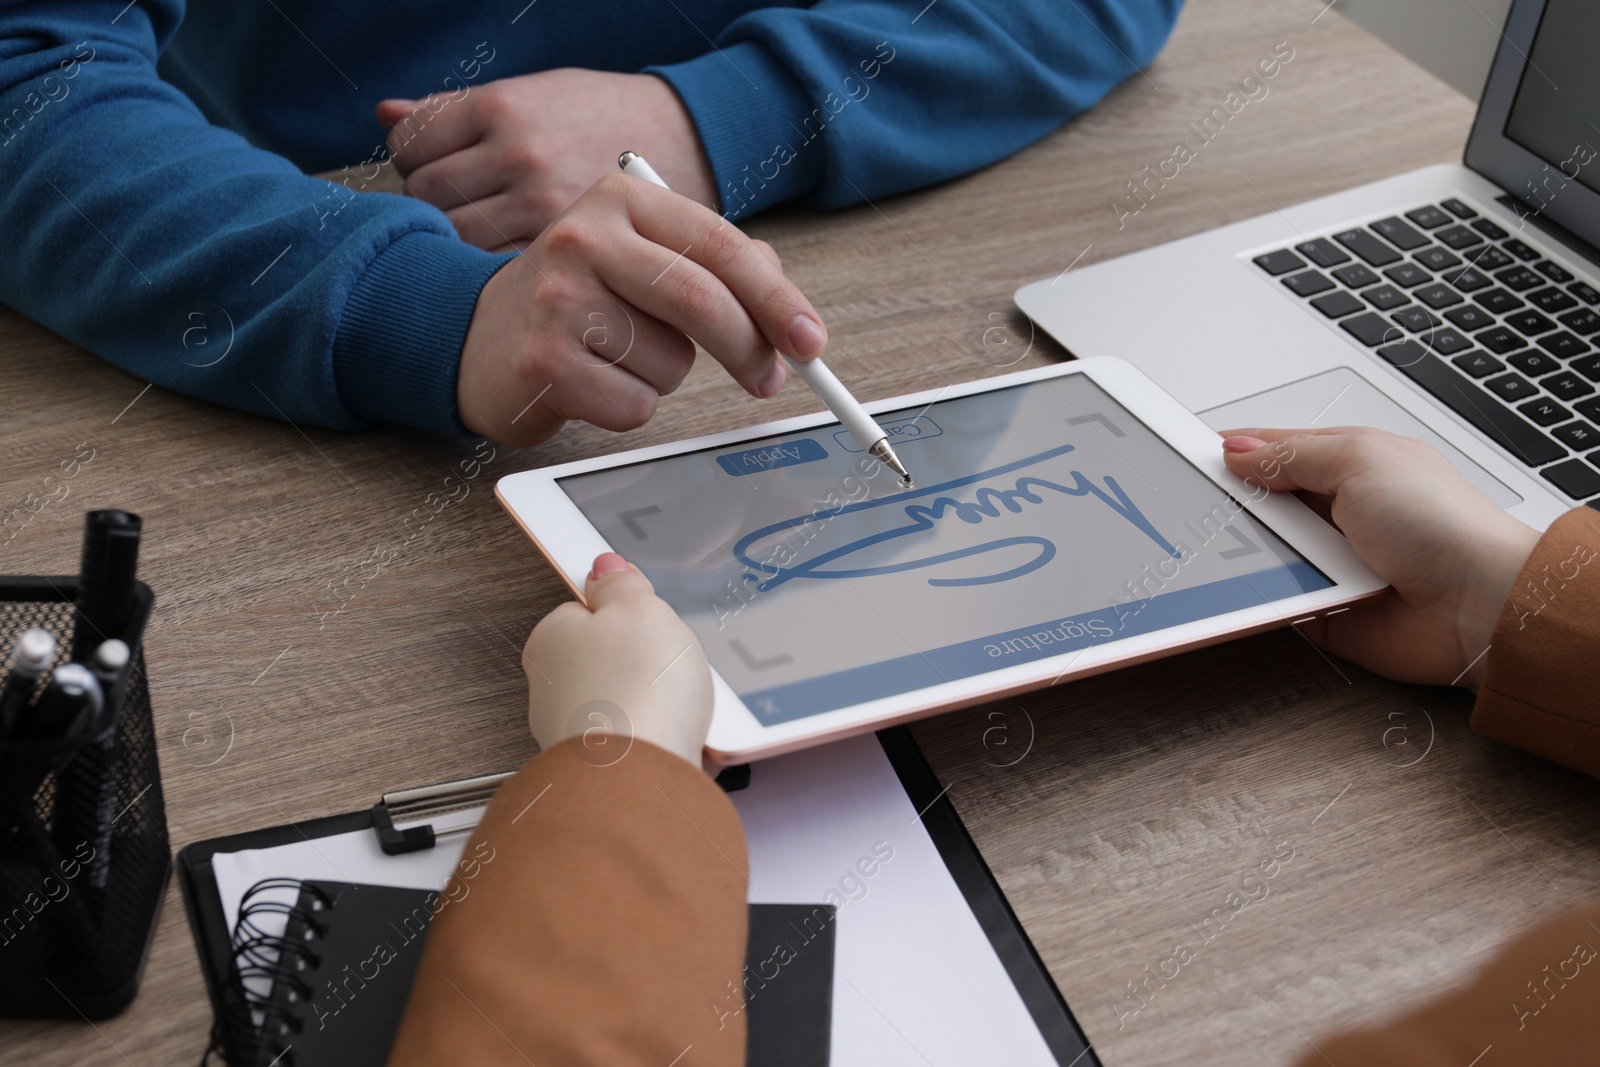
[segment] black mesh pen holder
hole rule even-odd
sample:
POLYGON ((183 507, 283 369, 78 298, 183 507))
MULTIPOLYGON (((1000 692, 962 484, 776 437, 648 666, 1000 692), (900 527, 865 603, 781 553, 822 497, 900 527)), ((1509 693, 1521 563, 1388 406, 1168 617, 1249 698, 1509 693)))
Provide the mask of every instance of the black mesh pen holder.
MULTIPOLYGON (((90 729, 71 739, 0 738, 0 1016, 103 1018, 124 1009, 137 991, 172 865, 141 639, 154 599, 147 585, 137 583, 135 609, 123 633, 103 635, 124 639, 131 650, 129 678, 115 707, 107 706, 90 729)), ((41 627, 64 639, 74 626, 76 577, 0 577, 0 648, 9 649, 24 628, 41 627)), ((0 662, 0 684, 11 668, 0 662)))

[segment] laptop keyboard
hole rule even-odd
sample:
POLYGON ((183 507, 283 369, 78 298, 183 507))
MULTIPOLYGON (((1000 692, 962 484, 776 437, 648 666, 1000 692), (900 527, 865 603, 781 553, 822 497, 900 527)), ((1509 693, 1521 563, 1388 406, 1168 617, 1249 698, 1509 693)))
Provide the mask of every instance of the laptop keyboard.
POLYGON ((1375 354, 1569 498, 1600 507, 1600 292, 1456 197, 1253 257, 1258 268, 1280 282, 1282 291, 1375 354))

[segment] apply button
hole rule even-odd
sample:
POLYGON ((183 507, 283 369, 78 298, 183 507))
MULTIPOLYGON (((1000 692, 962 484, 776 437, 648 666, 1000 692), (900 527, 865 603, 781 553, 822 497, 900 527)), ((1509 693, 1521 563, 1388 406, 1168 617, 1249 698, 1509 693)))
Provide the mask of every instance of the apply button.
POLYGON ((722 454, 717 457, 718 464, 730 475, 740 476, 813 461, 826 458, 828 453, 818 441, 808 438, 799 438, 758 448, 722 454))

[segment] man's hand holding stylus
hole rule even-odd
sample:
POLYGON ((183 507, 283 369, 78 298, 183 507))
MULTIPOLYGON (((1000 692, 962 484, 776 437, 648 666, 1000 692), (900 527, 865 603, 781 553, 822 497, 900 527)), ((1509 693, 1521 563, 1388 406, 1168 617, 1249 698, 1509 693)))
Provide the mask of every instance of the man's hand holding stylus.
POLYGON ((471 432, 511 446, 530 446, 551 437, 567 420, 581 420, 616 432, 637 428, 653 415, 661 398, 675 391, 691 368, 697 341, 752 397, 770 397, 782 387, 786 373, 779 352, 798 359, 813 359, 826 348, 827 336, 816 309, 784 274, 776 252, 706 208, 650 183, 613 172, 598 181, 483 287, 471 320, 456 381, 460 418, 471 432))

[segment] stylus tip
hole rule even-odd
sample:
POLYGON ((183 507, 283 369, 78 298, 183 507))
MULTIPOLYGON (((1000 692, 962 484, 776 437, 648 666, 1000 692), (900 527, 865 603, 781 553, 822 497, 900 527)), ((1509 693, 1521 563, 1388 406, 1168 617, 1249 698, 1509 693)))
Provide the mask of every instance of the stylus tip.
POLYGON ((869 454, 881 462, 900 477, 902 484, 908 487, 912 484, 912 478, 908 470, 901 462, 888 442, 886 438, 881 438, 868 449, 869 454))

